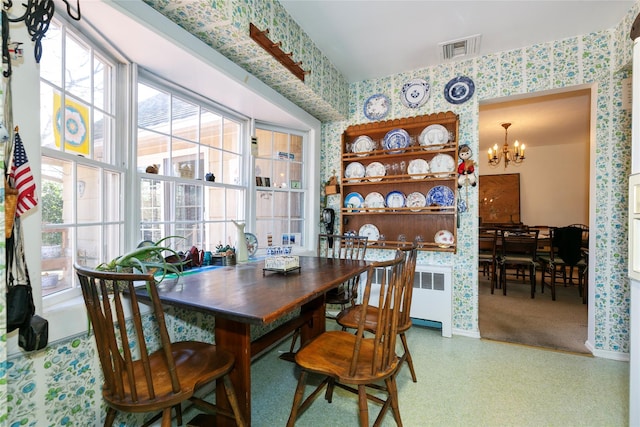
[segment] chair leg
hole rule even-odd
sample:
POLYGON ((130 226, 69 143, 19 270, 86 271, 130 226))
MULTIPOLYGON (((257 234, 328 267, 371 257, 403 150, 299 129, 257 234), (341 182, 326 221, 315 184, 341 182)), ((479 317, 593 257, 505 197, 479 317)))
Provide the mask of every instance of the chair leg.
POLYGON ((235 418, 236 424, 239 427, 245 427, 246 425, 245 420, 243 419, 233 385, 230 380, 227 374, 223 378, 223 382, 226 394, 233 413, 235 418))
POLYGON ((412 379, 414 383, 417 382, 417 378, 415 372, 413 363, 412 359, 407 342, 406 336, 405 333, 400 333, 400 336, 404 350, 404 355, 403 357, 406 361, 409 367, 412 379))
MULTIPOLYGON (((397 390, 397 384, 395 380, 395 376, 391 376, 385 380, 388 392, 388 397, 392 411, 393 416, 397 426, 402 427, 402 421, 400 416, 400 412, 399 408, 397 390)), ((382 417, 379 417, 374 425, 378 425, 382 421, 382 417)))
POLYGON ((178 426, 182 426, 183 421, 182 419, 182 415, 181 404, 178 404, 174 406, 176 413, 176 418, 177 424, 178 426))
POLYGON ((536 270, 534 265, 530 266, 530 272, 529 272, 531 284, 531 297, 532 299, 535 298, 535 290, 536 286, 535 279, 535 272, 536 270))
POLYGON ((293 353, 294 351, 295 345, 300 334, 300 328, 296 328, 292 336, 292 341, 290 347, 290 351, 288 352, 293 353))
POLYGON ((365 385, 360 384, 362 385, 358 385, 358 397, 359 413, 360 427, 369 427, 368 414, 368 409, 367 394, 365 385))
POLYGON ((556 268, 557 267, 553 266, 550 279, 551 287, 552 301, 555 301, 556 299, 556 287, 555 289, 556 283, 555 284, 556 278, 556 268))
POLYGON ((287 427, 293 427, 298 416, 298 411, 300 407, 304 393, 307 374, 307 372, 303 370, 300 374, 299 380, 296 389, 294 396, 294 399, 290 416, 287 423, 287 427))
POLYGON ((114 408, 109 407, 107 413, 104 423, 104 427, 110 427, 112 426, 116 416, 117 412, 114 408))
POLYGON ((166 408, 162 411, 163 413, 162 418, 161 427, 171 427, 171 407, 167 408, 166 408))

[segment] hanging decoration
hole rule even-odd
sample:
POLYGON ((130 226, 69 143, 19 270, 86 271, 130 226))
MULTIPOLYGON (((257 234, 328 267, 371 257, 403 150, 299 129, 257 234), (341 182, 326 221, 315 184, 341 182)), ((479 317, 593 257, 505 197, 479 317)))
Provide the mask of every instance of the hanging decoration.
MULTIPOLYGON (((53 0, 28 0, 27 4, 20 4, 26 9, 22 15, 16 18, 9 18, 8 13, 13 7, 13 0, 3 0, 2 21, 2 56, 3 64, 7 64, 7 69, 3 71, 4 77, 8 77, 12 74, 11 67, 11 61, 9 53, 9 22, 19 22, 24 21, 31 39, 34 43, 34 54, 36 62, 39 63, 42 55, 42 39, 46 34, 55 11, 55 5, 53 0)), ((77 21, 81 20, 81 14, 79 0, 76 0, 76 13, 74 16, 71 6, 67 0, 61 0, 65 3, 68 15, 73 19, 77 21)))

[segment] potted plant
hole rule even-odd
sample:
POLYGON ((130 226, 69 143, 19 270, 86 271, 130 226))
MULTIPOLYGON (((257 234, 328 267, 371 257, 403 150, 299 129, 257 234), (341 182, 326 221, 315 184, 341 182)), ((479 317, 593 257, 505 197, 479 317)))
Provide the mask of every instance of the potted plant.
POLYGON ((118 256, 110 261, 97 266, 96 270, 120 272, 163 273, 158 282, 163 280, 169 273, 181 274, 184 266, 183 258, 177 251, 163 244, 163 243, 172 238, 183 238, 179 236, 169 236, 155 242, 151 241, 143 241, 134 250, 118 256), (170 255, 166 256, 167 251, 170 255))

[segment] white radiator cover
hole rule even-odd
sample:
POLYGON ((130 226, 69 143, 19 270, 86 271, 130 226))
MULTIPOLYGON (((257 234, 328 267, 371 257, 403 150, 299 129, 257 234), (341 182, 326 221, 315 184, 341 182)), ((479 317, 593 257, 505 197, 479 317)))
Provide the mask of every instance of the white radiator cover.
MULTIPOLYGON (((412 302, 410 313, 411 318, 430 321, 440 322, 442 326, 442 336, 447 337, 452 337, 452 268, 448 266, 417 265, 414 280, 412 302)), ((380 275, 383 270, 377 270, 373 279, 370 300, 370 305, 377 305, 380 288, 380 275)), ((366 282, 364 276, 361 280, 361 288, 366 282)), ((363 288, 358 294, 363 296, 363 288)))

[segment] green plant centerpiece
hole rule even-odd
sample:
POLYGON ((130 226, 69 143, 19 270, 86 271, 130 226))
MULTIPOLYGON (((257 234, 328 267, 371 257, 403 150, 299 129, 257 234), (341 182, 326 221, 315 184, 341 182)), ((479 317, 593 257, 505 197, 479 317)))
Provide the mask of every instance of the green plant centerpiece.
POLYGON ((108 262, 98 265, 95 270, 118 272, 139 272, 144 274, 151 273, 157 274, 162 273, 158 281, 163 281, 167 274, 173 273, 177 275, 181 274, 186 263, 182 261, 183 257, 175 250, 164 243, 173 238, 184 238, 180 236, 169 236, 155 242, 146 240, 142 242, 133 250, 117 257, 108 262), (178 260, 178 262, 171 262, 167 259, 178 260), (169 253, 168 257, 165 253, 169 253))

